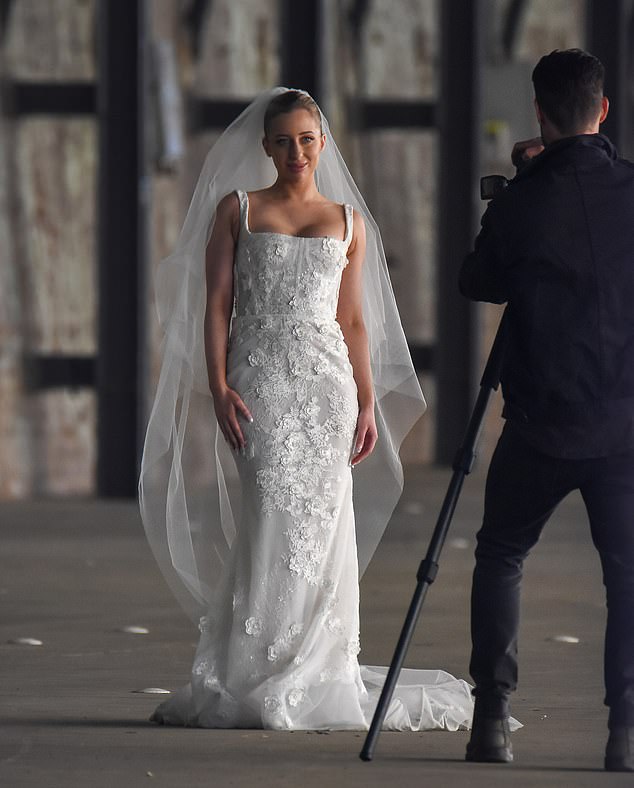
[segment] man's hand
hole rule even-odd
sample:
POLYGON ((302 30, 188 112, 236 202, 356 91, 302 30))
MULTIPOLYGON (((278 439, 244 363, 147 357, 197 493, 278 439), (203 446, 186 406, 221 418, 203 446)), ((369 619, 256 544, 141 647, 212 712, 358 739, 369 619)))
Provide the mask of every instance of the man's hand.
POLYGON ((511 156, 513 165, 519 170, 523 167, 533 158, 538 155, 544 150, 544 146, 541 137, 516 142, 513 148, 511 156))

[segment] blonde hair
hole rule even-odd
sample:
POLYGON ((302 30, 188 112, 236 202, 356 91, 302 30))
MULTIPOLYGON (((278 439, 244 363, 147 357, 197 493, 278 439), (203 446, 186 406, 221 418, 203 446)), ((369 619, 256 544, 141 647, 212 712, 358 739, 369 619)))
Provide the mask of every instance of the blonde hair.
POLYGON ((296 90, 289 90, 274 97, 269 103, 265 111, 263 124, 265 137, 269 135, 272 120, 279 115, 299 109, 304 109, 311 113, 319 125, 320 133, 323 133, 320 108, 308 93, 296 90))

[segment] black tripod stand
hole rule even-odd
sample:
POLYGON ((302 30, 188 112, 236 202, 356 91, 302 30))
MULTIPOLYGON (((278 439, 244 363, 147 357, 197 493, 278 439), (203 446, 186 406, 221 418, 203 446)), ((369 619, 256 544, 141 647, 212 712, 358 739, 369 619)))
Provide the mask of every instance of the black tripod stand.
POLYGON ((505 314, 502 318, 480 384, 480 390, 460 448, 453 463, 453 474, 439 514, 427 553, 417 572, 417 586, 410 604, 378 704, 360 756, 363 761, 372 761, 375 746, 385 717, 428 589, 438 573, 438 562, 463 484, 465 476, 471 472, 475 458, 475 449, 492 392, 498 388, 504 351, 506 343, 507 319, 505 314))

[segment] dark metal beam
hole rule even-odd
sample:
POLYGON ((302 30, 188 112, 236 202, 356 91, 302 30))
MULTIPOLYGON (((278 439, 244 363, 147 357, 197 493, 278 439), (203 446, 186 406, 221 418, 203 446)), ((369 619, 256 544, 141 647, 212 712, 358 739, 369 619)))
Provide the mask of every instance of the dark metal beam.
MULTIPOLYGON (((435 128, 437 109, 436 104, 431 102, 402 100, 390 101, 363 99, 350 99, 348 108, 350 117, 357 130, 370 130, 394 128, 435 128)), ((218 100, 192 96, 187 101, 188 130, 192 133, 215 129, 225 129, 249 103, 241 100, 218 100)))
POLYGON ((93 115, 96 111, 96 85, 90 82, 46 82, 15 81, 7 83, 6 88, 13 115, 93 115))
POLYGON ((124 3, 101 0, 98 13, 99 57, 98 97, 99 115, 99 188, 98 213, 99 303, 99 349, 97 369, 98 415, 97 490, 100 495, 114 497, 135 495, 137 483, 137 454, 139 431, 137 404, 139 397, 138 373, 139 351, 138 310, 139 292, 139 217, 140 167, 138 145, 140 125, 138 78, 138 46, 141 10, 141 0, 124 3))
POLYGON ((288 87, 306 90, 319 104, 320 94, 319 74, 320 70, 319 43, 322 22, 321 13, 321 0, 282 0, 281 8, 282 14, 282 40, 281 44, 282 60, 282 83, 288 87))
POLYGON ((601 129, 614 143, 623 155, 634 155, 634 141, 632 137, 630 106, 631 98, 628 94, 628 59, 632 57, 631 48, 633 42, 628 40, 629 24, 633 10, 631 0, 612 0, 605 2, 598 0, 588 0, 586 13, 587 33, 587 48, 603 62, 606 72, 605 93, 610 100, 610 111, 601 129))
POLYGON ((625 123, 627 131, 627 136, 624 144, 622 148, 622 154, 631 160, 634 160, 634 0, 630 0, 629 17, 627 28, 627 36, 626 43, 627 53, 626 57, 627 59, 625 76, 626 82, 626 109, 627 115, 625 123))
POLYGON ((513 59, 525 11, 527 10, 527 0, 511 0, 505 14, 502 33, 502 50, 507 60, 513 59))
POLYGON ((369 0, 352 0, 348 13, 348 21, 350 29, 355 39, 358 43, 366 21, 369 8, 369 0))
POLYGON ((414 367, 419 372, 433 372, 435 369, 435 364, 436 346, 432 344, 412 343, 408 343, 410 353, 414 367))
POLYGON ((14 0, 0 0, 0 43, 3 42, 14 0))
POLYGON ((479 69, 481 46, 480 3, 476 0, 445 0, 441 5, 441 75, 439 97, 439 146, 440 150, 438 255, 437 264, 437 340, 435 361, 437 374, 436 443, 436 462, 450 465, 460 444, 472 408, 477 350, 475 335, 473 306, 458 293, 458 271, 463 258, 472 246, 475 226, 474 194, 478 175, 479 112, 479 69))
POLYGON ((392 101, 356 99, 350 102, 350 118, 354 120, 355 129, 372 130, 384 128, 434 128, 436 124, 437 107, 434 103, 425 101, 391 100, 392 101))
POLYGON ((183 21, 190 38, 191 46, 194 57, 198 57, 200 53, 200 39, 205 19, 210 10, 211 0, 192 0, 188 9, 183 16, 183 21))
POLYGON ((190 96, 187 101, 187 124, 189 133, 195 133, 213 129, 224 130, 247 106, 248 102, 240 100, 220 100, 210 99, 194 96, 190 96))
POLYGON ((94 356, 76 356, 55 354, 57 355, 26 355, 23 362, 25 387, 31 391, 54 388, 85 388, 94 386, 96 365, 94 356))
POLYGON ((137 351, 136 382, 137 386, 136 409, 136 441, 134 485, 133 493, 136 497, 146 427, 149 415, 149 391, 153 390, 151 384, 151 362, 152 352, 150 334, 148 330, 150 312, 154 317, 154 308, 150 301, 150 291, 148 284, 152 244, 151 239, 152 190, 155 159, 155 129, 149 119, 154 119, 155 106, 151 98, 154 76, 151 63, 154 55, 152 42, 151 9, 152 0, 137 0, 138 27, 137 38, 137 169, 138 182, 137 195, 137 211, 136 278, 137 294, 136 325, 137 351))

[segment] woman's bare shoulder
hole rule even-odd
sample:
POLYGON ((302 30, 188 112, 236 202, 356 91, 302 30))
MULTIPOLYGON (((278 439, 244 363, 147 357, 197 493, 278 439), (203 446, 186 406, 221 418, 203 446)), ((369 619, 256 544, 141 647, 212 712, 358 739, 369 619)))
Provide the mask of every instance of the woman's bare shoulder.
POLYGON ((239 199, 237 191, 232 191, 222 197, 218 202, 216 210, 218 214, 222 214, 224 215, 239 212, 239 199))
POLYGON ((254 199, 258 201, 263 200, 270 199, 271 187, 266 187, 264 188, 250 191, 246 192, 248 199, 250 200, 254 199))
POLYGON ((240 224, 240 204, 238 195, 235 191, 227 194, 220 199, 216 207, 214 226, 214 234, 229 232, 236 242, 240 224))
POLYGON ((342 204, 334 201, 327 198, 320 194, 320 199, 319 201, 325 208, 340 212, 342 208, 342 204))
POLYGON ((218 203, 216 210, 216 221, 233 225, 239 221, 240 209, 240 204, 237 192, 233 191, 222 197, 218 203))

